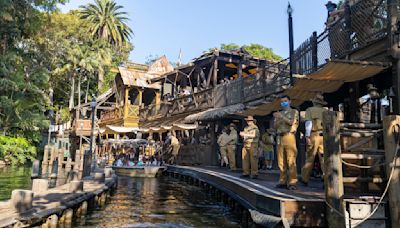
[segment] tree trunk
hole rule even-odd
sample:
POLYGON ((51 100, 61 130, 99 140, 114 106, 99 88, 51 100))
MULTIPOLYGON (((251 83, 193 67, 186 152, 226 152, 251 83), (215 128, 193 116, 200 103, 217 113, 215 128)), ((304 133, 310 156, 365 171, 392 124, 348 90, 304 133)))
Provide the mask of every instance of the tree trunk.
POLYGON ((100 65, 98 71, 98 91, 100 92, 102 88, 104 80, 104 69, 102 65, 100 65))
POLYGON ((73 109, 74 105, 74 96, 75 90, 74 92, 75 88, 75 74, 73 74, 71 80, 72 80, 71 87, 71 91, 69 105, 69 110, 71 111, 73 109))
POLYGON ((88 97, 89 87, 89 77, 87 77, 87 86, 85 96, 85 103, 89 102, 88 101, 88 97))

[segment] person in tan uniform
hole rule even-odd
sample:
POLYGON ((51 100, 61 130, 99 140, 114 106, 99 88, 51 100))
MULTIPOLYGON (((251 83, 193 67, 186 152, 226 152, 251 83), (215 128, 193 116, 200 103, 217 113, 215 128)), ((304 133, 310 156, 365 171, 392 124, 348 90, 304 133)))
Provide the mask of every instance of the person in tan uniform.
POLYGON ((243 130, 245 131, 240 132, 240 135, 243 139, 242 159, 243 169, 243 173, 242 177, 248 177, 251 172, 251 179, 256 179, 258 176, 258 146, 260 133, 258 128, 253 117, 254 116, 249 116, 245 119, 248 126, 243 130))
POLYGON ((172 155, 170 159, 170 164, 176 164, 176 162, 180 147, 180 143, 176 136, 174 134, 170 133, 169 134, 170 143, 172 155))
POLYGON ((227 151, 229 166, 232 171, 234 171, 237 169, 236 164, 236 159, 235 154, 237 141, 238 139, 237 132, 235 128, 235 124, 233 123, 232 123, 228 126, 230 127, 228 144, 227 147, 227 151))
POLYGON ((306 130, 305 134, 307 146, 306 162, 302 169, 301 177, 300 181, 305 185, 308 185, 309 180, 311 172, 312 171, 316 154, 318 154, 321 167, 323 173, 324 173, 323 144, 323 136, 322 115, 325 110, 323 106, 327 104, 324 100, 324 97, 319 94, 312 100, 314 106, 307 109, 305 115, 305 124, 306 130))
POLYGON ((221 134, 218 138, 217 142, 220 148, 220 154, 221 158, 220 159, 220 164, 222 168, 225 164, 226 166, 229 164, 227 154, 228 151, 227 146, 228 148, 229 135, 227 134, 227 130, 228 129, 224 128, 221 134))
POLYGON ((280 171, 279 184, 275 187, 282 188, 287 188, 290 190, 296 190, 297 178, 296 161, 297 155, 297 151, 295 133, 296 133, 299 121, 299 115, 297 110, 291 108, 290 103, 290 96, 283 96, 281 99, 281 103, 282 111, 274 113, 275 121, 274 125, 277 131, 277 156, 278 166, 280 171))
POLYGON ((261 140, 262 149, 263 153, 264 161, 265 169, 271 170, 272 168, 273 163, 274 159, 274 148, 275 142, 273 134, 274 134, 274 129, 270 128, 262 135, 261 140))

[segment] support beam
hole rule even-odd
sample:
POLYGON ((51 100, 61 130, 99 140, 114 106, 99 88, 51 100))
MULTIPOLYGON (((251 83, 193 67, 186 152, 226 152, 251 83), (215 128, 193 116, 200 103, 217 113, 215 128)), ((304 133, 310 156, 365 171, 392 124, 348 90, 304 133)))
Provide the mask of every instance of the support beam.
POLYGON ((217 86, 218 82, 218 61, 217 57, 214 61, 213 66, 213 83, 214 87, 217 86))
POLYGON ((325 196, 327 204, 327 220, 330 227, 344 228, 346 226, 344 214, 344 206, 343 197, 344 193, 342 163, 340 145, 340 123, 338 113, 333 111, 327 111, 323 113, 324 137, 323 135, 325 149, 324 154, 325 173, 324 178, 325 196))
POLYGON ((128 117, 129 103, 129 88, 127 87, 125 88, 124 105, 124 118, 128 117))
POLYGON ((391 227, 396 228, 400 228, 400 180, 400 160, 399 155, 397 151, 398 150, 400 126, 400 116, 386 116, 383 121, 383 127, 385 155, 386 162, 391 162, 386 165, 386 172, 389 179, 391 173, 393 168, 393 175, 389 187, 388 191, 389 197, 389 203, 391 223, 391 227), (391 163, 393 161, 396 163, 391 163))
POLYGON ((392 103, 393 107, 393 114, 400 114, 400 53, 399 42, 398 40, 400 35, 395 33, 397 33, 398 13, 398 4, 399 4, 397 0, 387 0, 388 24, 388 32, 389 48, 390 46, 389 52, 392 57, 392 84, 394 95, 392 103))

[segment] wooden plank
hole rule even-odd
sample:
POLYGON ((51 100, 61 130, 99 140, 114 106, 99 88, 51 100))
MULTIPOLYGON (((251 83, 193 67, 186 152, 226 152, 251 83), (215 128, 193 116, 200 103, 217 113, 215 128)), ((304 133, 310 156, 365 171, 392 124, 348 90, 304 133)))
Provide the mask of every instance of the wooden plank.
POLYGON ((358 176, 360 177, 343 177, 343 182, 346 183, 351 183, 364 182, 368 182, 376 184, 378 183, 382 183, 386 182, 386 180, 380 177, 362 177, 358 176))
POLYGON ((384 158, 384 155, 380 154, 376 155, 358 154, 348 153, 342 153, 341 156, 342 159, 355 159, 353 160, 361 159, 376 160, 384 158))
POLYGON ((344 215, 344 206, 343 197, 344 193, 342 164, 341 160, 340 139, 340 123, 338 113, 331 111, 327 111, 323 113, 324 135, 323 137, 324 141, 324 149, 325 147, 324 156, 325 168, 326 172, 324 176, 325 197, 328 205, 326 215, 327 213, 327 220, 330 227, 344 228, 346 225, 345 218, 341 215, 344 215))
POLYGON ((340 124, 341 128, 347 128, 364 129, 380 129, 382 128, 382 124, 370 123, 342 123, 340 124))
POLYGON ((391 173, 393 167, 393 172, 392 181, 390 185, 388 190, 389 196, 389 206, 390 210, 391 220, 392 227, 400 227, 400 180, 399 182, 400 176, 400 158, 397 151, 399 148, 398 143, 399 143, 397 138, 400 131, 399 127, 400 121, 400 116, 386 116, 383 121, 384 131, 384 141, 386 161, 394 161, 396 165, 391 163, 386 166, 386 172, 389 177, 391 173), (398 158, 394 159, 396 155, 398 158))

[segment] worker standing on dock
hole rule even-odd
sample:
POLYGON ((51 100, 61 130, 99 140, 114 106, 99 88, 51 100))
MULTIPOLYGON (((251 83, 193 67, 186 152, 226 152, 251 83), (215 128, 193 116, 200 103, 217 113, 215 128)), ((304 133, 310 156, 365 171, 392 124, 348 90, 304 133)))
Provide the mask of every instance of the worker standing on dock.
POLYGON ((228 160, 227 154, 228 148, 227 150, 229 140, 229 136, 225 127, 222 131, 221 135, 218 138, 217 142, 219 146, 220 150, 220 166, 223 167, 224 167, 224 164, 227 167, 229 163, 228 160))
POLYGON ((234 122, 229 125, 230 129, 229 136, 228 148, 227 146, 228 152, 228 158, 229 166, 232 171, 234 171, 237 169, 236 164, 236 146, 238 139, 237 131, 236 131, 234 122))
POLYGON ((277 157, 278 165, 280 172, 279 184, 275 187, 282 188, 287 188, 290 190, 296 190, 297 178, 296 159, 297 155, 297 151, 295 133, 297 129, 299 121, 299 115, 297 110, 291 108, 290 103, 290 97, 286 95, 281 98, 281 105, 282 111, 274 113, 275 121, 274 125, 277 130, 277 157), (287 182, 287 168, 289 171, 289 179, 287 182))
POLYGON ((307 149, 306 162, 302 170, 300 182, 307 186, 309 181, 310 176, 313 166, 316 154, 318 153, 320 165, 323 173, 324 173, 324 165, 323 154, 324 150, 323 145, 323 136, 322 113, 327 110, 323 106, 327 104, 324 100, 324 97, 319 93, 312 101, 314 106, 307 109, 305 115, 305 127, 306 129, 305 134, 307 145, 307 149))
POLYGON ((180 147, 180 143, 176 136, 172 133, 170 132, 168 136, 170 140, 171 151, 172 155, 170 159, 170 164, 176 164, 176 162, 180 147))
POLYGON ((258 176, 258 146, 260 133, 258 128, 254 121, 253 116, 249 116, 245 119, 248 126, 243 130, 245 131, 240 132, 240 135, 243 139, 242 159, 243 161, 243 173, 242 177, 248 177, 251 170, 251 178, 255 180, 258 176))

